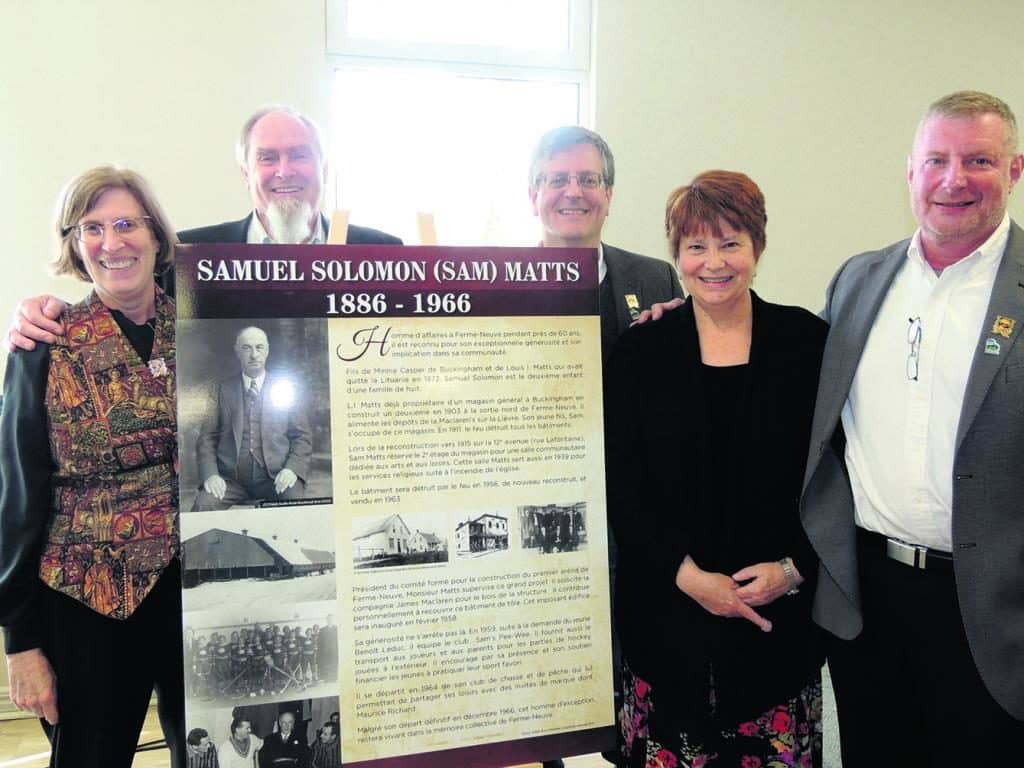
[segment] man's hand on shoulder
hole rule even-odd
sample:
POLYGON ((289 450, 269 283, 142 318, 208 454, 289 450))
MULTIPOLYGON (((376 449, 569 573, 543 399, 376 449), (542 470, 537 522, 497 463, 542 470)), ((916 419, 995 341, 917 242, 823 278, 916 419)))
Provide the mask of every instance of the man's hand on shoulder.
POLYGON ((63 335, 63 327, 56 320, 67 304, 59 298, 49 295, 41 295, 23 300, 16 306, 11 325, 5 339, 8 351, 12 352, 16 349, 31 350, 35 348, 36 342, 54 343, 57 337, 63 335))
POLYGON ((681 306, 685 303, 684 299, 678 298, 674 298, 667 302, 655 303, 649 309, 643 310, 637 318, 631 325, 641 325, 649 321, 658 321, 664 316, 665 312, 673 310, 681 306))

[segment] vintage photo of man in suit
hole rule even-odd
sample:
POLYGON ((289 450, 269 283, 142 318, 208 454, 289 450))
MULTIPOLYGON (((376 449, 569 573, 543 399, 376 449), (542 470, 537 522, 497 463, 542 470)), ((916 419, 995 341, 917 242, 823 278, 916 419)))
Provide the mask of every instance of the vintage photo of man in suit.
POLYGON ((287 373, 268 372, 270 344, 266 333, 260 327, 250 326, 238 331, 233 348, 241 370, 217 384, 213 413, 203 424, 197 444, 197 457, 202 485, 192 511, 222 509, 251 500, 292 500, 301 498, 305 491, 312 451, 312 440, 305 400, 298 377, 287 373))
POLYGON ((244 507, 323 503, 332 497, 329 384, 326 321, 314 318, 185 319, 178 323, 182 366, 179 370, 179 405, 190 418, 180 437, 182 509, 195 512, 244 507))

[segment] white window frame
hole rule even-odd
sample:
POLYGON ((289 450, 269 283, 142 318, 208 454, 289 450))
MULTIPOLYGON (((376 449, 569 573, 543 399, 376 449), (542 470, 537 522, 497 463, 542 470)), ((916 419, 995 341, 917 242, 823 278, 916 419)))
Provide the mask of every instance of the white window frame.
MULTIPOLYGON (((570 48, 562 53, 452 44, 427 44, 414 41, 393 41, 351 37, 346 26, 348 0, 325 0, 325 50, 326 80, 332 93, 338 72, 366 69, 428 72, 472 78, 562 83, 574 86, 577 94, 576 122, 592 128, 594 120, 592 93, 592 45, 595 0, 570 0, 570 48)), ((509 239, 502 237, 500 241, 485 240, 482 245, 528 245, 534 243, 534 233, 525 231, 509 239)), ((327 199, 337 202, 340 198, 337 180, 333 173, 328 186, 327 199)), ((413 242, 414 234, 411 227, 395 229, 409 242, 413 242)), ((525 211, 528 205, 525 195, 527 169, 523 168, 523 206, 525 211)), ((332 99, 329 122, 336 121, 332 99)), ((442 233, 441 242, 451 242, 442 233)), ((333 124, 329 135, 333 137, 333 124)))
POLYGON ((440 44, 411 41, 392 41, 354 37, 348 33, 348 0, 325 0, 326 52, 329 61, 337 58, 376 59, 417 62, 447 62, 451 64, 473 64, 497 67, 511 67, 528 70, 557 70, 587 77, 591 61, 592 0, 568 0, 570 8, 569 49, 561 52, 532 51, 460 44, 440 44))

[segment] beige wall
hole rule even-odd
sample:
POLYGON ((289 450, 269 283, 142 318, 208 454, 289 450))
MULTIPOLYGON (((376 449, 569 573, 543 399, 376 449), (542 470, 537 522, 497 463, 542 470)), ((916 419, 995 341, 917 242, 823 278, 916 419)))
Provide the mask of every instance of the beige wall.
MULTIPOLYGON (((617 159, 616 193, 606 231, 608 241, 664 256, 663 215, 667 193, 702 170, 716 167, 745 171, 763 187, 768 205, 768 246, 754 286, 764 298, 820 309, 827 282, 844 257, 903 238, 913 231, 905 178, 905 158, 918 117, 934 98, 963 87, 990 91, 1006 100, 1024 122, 1024 82, 1020 50, 1022 10, 1018 0, 984 0, 967 7, 950 0, 910 0, 893 4, 881 0, 598 0, 596 75, 596 128, 609 140, 617 159)), ((1024 218, 1024 186, 1012 200, 1011 215, 1024 218)))
POLYGON ((57 248, 51 230, 54 201, 61 186, 70 176, 99 163, 112 162, 136 169, 149 179, 176 227, 183 228, 238 218, 249 209, 248 197, 232 155, 237 130, 245 116, 265 102, 288 102, 326 122, 329 108, 328 71, 324 58, 323 0, 249 0, 245 2, 88 0, 39 0, 29 3, 4 2, 0 68, 0 142, 4 183, 0 184, 0 211, 6 211, 5 240, 0 257, 0 321, 5 331, 14 306, 24 296, 51 290, 68 299, 84 295, 84 286, 72 280, 48 278, 46 266, 57 248))
MULTIPOLYGON (((1024 118, 1024 78, 1020 77, 1020 0, 987 0, 966 7, 952 0, 814 2, 810 0, 597 0, 595 126, 610 141, 618 160, 617 186, 606 239, 622 246, 663 257, 662 210, 668 190, 710 167, 745 170, 763 186, 769 202, 769 244, 756 286, 766 298, 819 308, 825 283, 844 256, 906 236, 913 228, 906 200, 904 159, 916 119, 933 97, 969 86, 1001 94, 1024 118)), ((0 61, 0 143, 4 157, 0 199, 5 239, 0 258, 0 323, 5 327, 18 298, 48 290, 72 299, 83 293, 78 283, 46 279, 44 265, 55 252, 49 228, 55 192, 69 176, 99 162, 118 162, 147 175, 177 226, 183 228, 239 217, 249 205, 231 154, 236 128, 247 113, 264 102, 288 101, 326 122, 330 75, 323 56, 323 0, 251 0, 239 3, 179 0, 174 3, 37 0, 31 3, 5 3, 0 61)), ((1019 193, 1011 211, 1024 213, 1019 193)))

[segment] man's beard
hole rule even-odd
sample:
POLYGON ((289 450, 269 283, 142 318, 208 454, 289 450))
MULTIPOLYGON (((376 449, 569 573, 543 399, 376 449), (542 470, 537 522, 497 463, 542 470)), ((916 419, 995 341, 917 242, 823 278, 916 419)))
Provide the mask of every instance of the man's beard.
POLYGON ((276 200, 270 202, 266 210, 266 215, 269 233, 276 243, 285 244, 298 244, 309 240, 312 236, 310 225, 314 212, 311 203, 305 200, 276 200))

